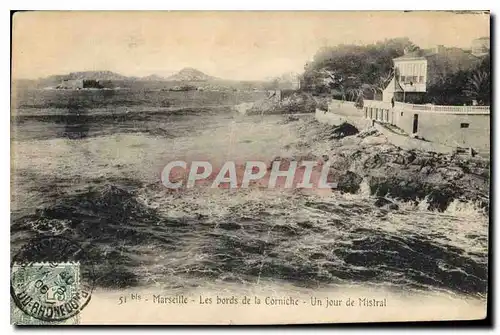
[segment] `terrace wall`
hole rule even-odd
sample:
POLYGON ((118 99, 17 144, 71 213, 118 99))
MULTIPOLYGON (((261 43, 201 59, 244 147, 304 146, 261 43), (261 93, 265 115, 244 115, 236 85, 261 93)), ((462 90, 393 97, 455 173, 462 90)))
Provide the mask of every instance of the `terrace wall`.
MULTIPOLYGON (((411 140, 430 143, 419 145, 423 150, 432 150, 432 142, 446 147, 436 147, 434 151, 441 152, 447 152, 449 148, 472 148, 478 152, 489 153, 490 149, 490 106, 450 106, 416 105, 396 102, 393 108, 391 103, 381 101, 365 100, 362 109, 355 107, 353 102, 346 102, 333 99, 329 104, 328 112, 316 110, 316 118, 322 122, 333 124, 339 124, 343 122, 350 122, 360 130, 374 125, 374 121, 394 125, 408 135, 415 136, 425 141, 415 139, 411 140), (417 119, 416 132, 414 132, 414 123, 415 115, 417 119)), ((393 136, 398 143, 402 141, 399 137, 393 136)), ((420 147, 412 142, 411 146, 420 147)))
POLYGON ((398 127, 407 134, 417 136, 428 141, 437 143, 452 147, 472 148, 480 152, 489 152, 490 148, 490 110, 489 106, 449 106, 417 105, 401 103, 395 103, 394 107, 389 103, 378 101, 365 100, 363 110, 365 118, 375 120, 384 123, 388 123, 398 127), (417 118, 416 125, 413 124, 417 118))

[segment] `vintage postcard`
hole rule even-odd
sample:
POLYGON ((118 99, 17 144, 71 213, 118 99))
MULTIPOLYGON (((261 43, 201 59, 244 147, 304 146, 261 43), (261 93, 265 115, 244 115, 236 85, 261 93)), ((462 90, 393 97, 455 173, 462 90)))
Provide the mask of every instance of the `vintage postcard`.
POLYGON ((66 11, 25 11, 12 14, 11 185, 10 259, 11 323, 18 325, 210 325, 352 323, 463 320, 481 320, 487 317, 490 185, 490 12, 484 11, 66 11))

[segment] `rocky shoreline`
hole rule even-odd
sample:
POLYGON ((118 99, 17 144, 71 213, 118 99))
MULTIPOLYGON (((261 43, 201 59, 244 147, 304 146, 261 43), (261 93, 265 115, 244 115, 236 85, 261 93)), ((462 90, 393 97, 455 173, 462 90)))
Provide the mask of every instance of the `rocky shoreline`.
POLYGON ((294 146, 298 149, 305 151, 324 161, 331 161, 330 176, 338 185, 337 191, 356 194, 360 191, 363 182, 369 185, 370 195, 376 197, 375 206, 394 209, 398 206, 392 200, 413 202, 417 205, 425 200, 429 210, 444 211, 453 201, 466 202, 473 202, 486 213, 489 209, 490 159, 460 155, 442 154, 412 150, 405 150, 388 142, 385 136, 373 128, 361 132, 353 125, 346 123, 336 126, 322 124, 314 119, 297 121, 297 128, 300 138, 294 146))

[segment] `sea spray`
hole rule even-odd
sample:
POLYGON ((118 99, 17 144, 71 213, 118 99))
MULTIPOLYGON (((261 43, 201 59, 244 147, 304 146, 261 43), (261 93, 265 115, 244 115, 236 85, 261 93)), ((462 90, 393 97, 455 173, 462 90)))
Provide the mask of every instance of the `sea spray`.
MULTIPOLYGON (((85 196, 86 201, 73 201, 70 192, 65 194, 67 206, 49 207, 45 214, 46 220, 60 220, 61 209, 67 214, 71 228, 64 233, 90 245, 94 254, 105 262, 99 274, 102 286, 118 275, 123 285, 144 285, 158 282, 165 287, 199 287, 216 281, 225 286, 232 282, 255 284, 260 277, 260 284, 277 280, 298 286, 308 283, 318 287, 339 283, 350 284, 355 282, 371 287, 376 285, 395 286, 402 289, 448 289, 454 292, 485 294, 487 282, 487 217, 470 217, 458 212, 447 213, 418 209, 413 201, 407 201, 408 211, 402 206, 403 201, 385 197, 399 205, 399 210, 389 210, 374 206, 375 198, 370 192, 371 170, 365 169, 359 190, 354 195, 331 190, 326 197, 265 188, 229 189, 195 188, 179 191, 166 189, 161 186, 156 171, 143 168, 162 164, 185 153, 201 153, 224 160, 228 151, 227 131, 229 127, 226 118, 215 121, 200 116, 187 122, 185 136, 173 140, 134 134, 133 145, 124 140, 132 137, 128 135, 116 140, 116 136, 90 139, 67 148, 62 146, 57 166, 65 165, 65 170, 55 169, 48 158, 35 153, 51 151, 50 142, 17 144, 25 166, 38 166, 49 174, 63 176, 68 180, 90 179, 115 184, 126 176, 149 182, 135 188, 133 192, 104 192, 93 185, 85 196), (99 216, 89 203, 99 205, 99 216), (133 271, 139 263, 141 272, 133 271), (154 187, 150 175, 156 177, 154 187), (119 156, 118 151, 128 153, 119 156), (90 160, 96 164, 84 164, 90 160), (458 267, 464 271, 452 271, 458 267)), ((365 154, 355 141, 341 148, 338 141, 328 140, 328 130, 316 146, 309 140, 298 139, 289 125, 279 125, 267 120, 262 125, 242 119, 235 124, 231 152, 242 159, 254 158, 256 153, 266 158, 282 155, 281 148, 291 143, 287 150, 291 154, 317 151, 318 157, 345 148, 344 156, 362 160, 365 154)), ((22 216, 12 224, 13 236, 20 236, 27 230, 23 223, 29 218, 22 216)), ((312 125, 307 125, 308 135, 318 131, 312 125)), ((380 160, 373 163, 387 164, 380 160)))
POLYGON ((452 215, 460 215, 468 217, 483 217, 488 215, 484 206, 478 201, 465 201, 457 199, 454 199, 448 206, 444 212, 445 214, 452 215))

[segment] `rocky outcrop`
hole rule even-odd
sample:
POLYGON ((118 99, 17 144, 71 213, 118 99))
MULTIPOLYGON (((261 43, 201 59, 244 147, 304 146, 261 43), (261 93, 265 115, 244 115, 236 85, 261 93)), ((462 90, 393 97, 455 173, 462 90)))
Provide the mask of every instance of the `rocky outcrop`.
POLYGON ((286 114, 309 113, 314 113, 316 109, 317 103, 315 99, 309 94, 301 92, 296 92, 281 100, 274 96, 271 96, 265 99, 255 102, 251 108, 247 109, 246 114, 250 115, 271 114, 286 114))
POLYGON ((360 185, 363 179, 360 175, 351 171, 346 171, 345 173, 340 175, 337 182, 337 190, 347 193, 357 193, 360 187, 360 185))
POLYGON ((332 132, 332 136, 329 138, 335 139, 339 139, 343 138, 347 136, 351 136, 359 133, 358 129, 352 125, 348 123, 344 123, 339 126, 334 128, 332 132))
POLYGON ((482 202, 486 207, 488 203, 489 182, 489 160, 447 155, 440 155, 432 153, 404 151, 396 147, 387 147, 384 151, 375 152, 380 146, 366 147, 359 169, 364 171, 365 176, 369 182, 371 193, 375 195, 386 196, 407 201, 412 200, 426 199, 431 209, 444 210, 455 199, 464 199, 482 202))
POLYGON ((390 200, 384 197, 377 197, 376 201, 374 203, 375 206, 381 208, 392 210, 398 210, 399 208, 399 206, 397 204, 390 200))
MULTIPOLYGON (((425 199, 431 210, 445 210, 454 199, 479 202, 485 209, 489 206, 490 164, 489 159, 464 155, 441 154, 412 150, 404 150, 385 141, 383 135, 373 129, 369 129, 362 132, 354 131, 355 127, 348 124, 326 127, 315 120, 301 127, 311 132, 310 127, 316 127, 318 133, 312 141, 320 140, 329 142, 331 151, 317 156, 331 164, 331 173, 339 184, 338 191, 353 193, 358 192, 360 184, 364 179, 368 184, 372 195, 378 197, 376 203, 382 207, 391 205, 383 200, 387 198, 405 201, 421 201, 425 199), (332 136, 332 134, 342 134, 338 137, 332 136)), ((310 147, 314 150, 314 143, 309 143, 310 147)))

